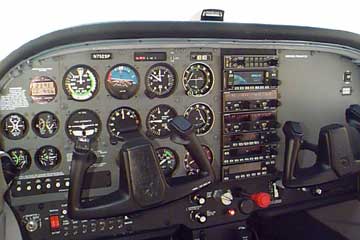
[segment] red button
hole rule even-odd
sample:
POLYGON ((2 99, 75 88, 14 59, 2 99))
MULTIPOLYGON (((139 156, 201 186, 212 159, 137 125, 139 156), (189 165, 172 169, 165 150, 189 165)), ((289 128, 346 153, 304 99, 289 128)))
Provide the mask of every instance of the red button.
POLYGON ((271 201, 271 198, 269 194, 264 192, 260 192, 251 195, 251 199, 255 202, 258 207, 262 208, 266 208, 270 205, 271 201))
POLYGON ((58 215, 52 215, 52 217, 51 215, 49 219, 50 223, 50 227, 52 231, 55 231, 59 230, 60 226, 60 220, 58 215))

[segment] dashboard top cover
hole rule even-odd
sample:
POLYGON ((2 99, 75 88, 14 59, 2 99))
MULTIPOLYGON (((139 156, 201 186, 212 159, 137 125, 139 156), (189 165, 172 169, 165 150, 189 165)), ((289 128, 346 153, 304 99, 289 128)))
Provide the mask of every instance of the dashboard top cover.
POLYGON ((48 49, 70 44, 103 40, 130 39, 140 39, 147 38, 149 39, 170 38, 226 39, 265 40, 280 40, 299 41, 316 42, 340 45, 356 49, 360 49, 360 35, 345 31, 318 28, 280 25, 250 24, 207 22, 112 22, 79 26, 53 32, 38 38, 27 43, 10 54, 10 55, 0 62, 0 79, 13 67, 18 63, 36 54, 48 49))

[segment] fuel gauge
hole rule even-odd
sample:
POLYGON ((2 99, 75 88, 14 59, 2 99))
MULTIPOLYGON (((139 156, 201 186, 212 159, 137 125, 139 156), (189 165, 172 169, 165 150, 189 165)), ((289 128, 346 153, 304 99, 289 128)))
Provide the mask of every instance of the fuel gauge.
POLYGON ((33 130, 37 136, 44 138, 48 138, 54 136, 56 133, 58 129, 59 125, 59 121, 58 119, 53 113, 49 112, 40 112, 33 118, 32 125, 33 130))
POLYGON ((31 157, 28 151, 25 150, 20 148, 15 148, 8 151, 8 152, 12 164, 18 171, 23 172, 30 168, 31 162, 31 157))

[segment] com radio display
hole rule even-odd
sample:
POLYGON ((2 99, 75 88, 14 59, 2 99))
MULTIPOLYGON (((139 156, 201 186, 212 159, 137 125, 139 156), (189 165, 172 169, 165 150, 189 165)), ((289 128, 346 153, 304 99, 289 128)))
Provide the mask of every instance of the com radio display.
POLYGON ((238 86, 257 85, 263 85, 265 80, 264 73, 263 71, 236 71, 232 72, 229 72, 228 79, 228 86, 234 86, 234 87, 238 86))

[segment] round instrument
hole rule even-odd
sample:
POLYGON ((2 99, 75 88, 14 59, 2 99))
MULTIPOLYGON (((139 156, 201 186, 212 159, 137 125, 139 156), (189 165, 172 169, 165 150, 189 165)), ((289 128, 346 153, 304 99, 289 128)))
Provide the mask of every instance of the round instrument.
POLYGON ((146 122, 148 132, 151 136, 163 138, 161 137, 167 137, 169 136, 171 131, 170 130, 168 126, 169 121, 171 121, 175 116, 176 118, 177 114, 175 110, 171 107, 167 105, 163 104, 161 104, 151 109, 147 117, 146 122))
POLYGON ((145 79, 145 83, 146 89, 145 94, 151 98, 157 97, 159 98, 163 98, 167 97, 172 94, 175 89, 176 85, 176 75, 175 71, 170 65, 166 64, 156 64, 150 68, 146 74, 145 79))
POLYGON ((183 84, 187 95, 191 96, 200 97, 205 95, 209 93, 213 86, 214 82, 214 75, 212 69, 207 65, 203 63, 193 63, 186 69, 183 75, 183 84))
POLYGON ((64 89, 69 98, 78 101, 86 101, 94 97, 97 91, 98 87, 98 80, 97 73, 93 69, 88 66, 84 65, 77 65, 68 70, 65 75, 63 85, 64 85, 64 89))
POLYGON ((202 103, 195 103, 188 107, 185 112, 184 117, 190 121, 193 125, 195 131, 197 135, 204 135, 208 133, 212 128, 214 123, 214 113, 210 106, 206 104, 202 103))
POLYGON ((110 94, 114 97, 118 99, 129 99, 135 95, 139 88, 139 76, 137 72, 134 68, 129 65, 123 64, 114 67, 108 72, 105 83, 106 88, 110 94))

